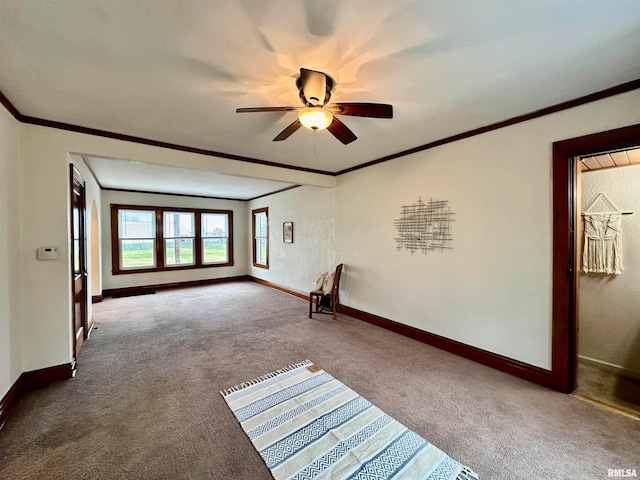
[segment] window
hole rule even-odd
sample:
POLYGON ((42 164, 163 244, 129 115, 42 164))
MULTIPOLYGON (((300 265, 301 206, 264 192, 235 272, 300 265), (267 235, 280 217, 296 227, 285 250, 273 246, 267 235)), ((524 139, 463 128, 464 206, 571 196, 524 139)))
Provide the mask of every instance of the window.
POLYGON ((194 226, 195 212, 164 212, 163 232, 165 244, 165 265, 171 266, 176 265, 191 265, 195 264, 194 245, 195 234, 194 226))
POLYGON ((255 267, 268 268, 268 254, 269 250, 268 245, 268 208, 257 209, 252 211, 253 248, 253 264, 255 267))
POLYGON ((143 210, 118 210, 118 236, 119 242, 118 249, 121 254, 118 264, 120 269, 132 269, 156 266, 155 251, 155 238, 156 234, 155 221, 155 215, 153 211, 143 210))
POLYGON ((112 234, 112 270, 114 274, 136 273, 178 269, 198 268, 233 265, 233 212, 228 210, 212 210, 116 205, 111 205, 112 234))
POLYGON ((229 218, 227 214, 219 213, 203 213, 201 218, 202 232, 202 249, 203 255, 202 260, 203 264, 212 264, 228 261, 229 226, 229 218))

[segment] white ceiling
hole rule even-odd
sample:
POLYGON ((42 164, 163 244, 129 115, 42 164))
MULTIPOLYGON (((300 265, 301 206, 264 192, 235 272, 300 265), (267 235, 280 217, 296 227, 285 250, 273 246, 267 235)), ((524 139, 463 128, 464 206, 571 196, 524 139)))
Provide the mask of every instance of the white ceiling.
POLYGON ((640 78, 640 5, 637 0, 285 0, 81 0, 0 0, 0 90, 23 115, 270 162, 334 173, 376 159, 628 82, 640 78), (295 80, 301 66, 322 71, 337 80, 331 101, 391 103, 394 108, 394 119, 339 117, 359 138, 345 147, 328 132, 300 129, 284 142, 271 142, 275 136, 296 118, 294 113, 234 113, 237 107, 299 105, 295 80))
POLYGON ((103 189, 121 189, 146 192, 176 194, 246 200, 291 187, 294 184, 268 180, 225 175, 210 171, 181 168, 129 160, 104 158, 92 156, 83 156, 103 189))

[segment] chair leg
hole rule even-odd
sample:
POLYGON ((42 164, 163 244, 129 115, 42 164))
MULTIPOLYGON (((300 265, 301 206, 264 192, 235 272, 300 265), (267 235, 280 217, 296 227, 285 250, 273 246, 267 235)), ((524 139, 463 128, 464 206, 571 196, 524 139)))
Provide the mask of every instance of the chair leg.
POLYGON ((337 301, 336 303, 337 297, 336 299, 335 293, 332 297, 332 303, 333 319, 336 320, 337 320, 336 310, 337 308, 337 301))
POLYGON ((313 295, 310 295, 309 300, 309 318, 312 318, 312 311, 313 295))

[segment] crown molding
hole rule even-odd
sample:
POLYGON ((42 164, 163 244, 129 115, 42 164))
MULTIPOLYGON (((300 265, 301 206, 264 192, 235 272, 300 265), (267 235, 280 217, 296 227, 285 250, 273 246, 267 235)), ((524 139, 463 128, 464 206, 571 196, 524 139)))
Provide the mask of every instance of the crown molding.
POLYGON ((250 201, 262 198, 268 196, 284 192, 293 189, 303 186, 301 185, 298 184, 287 187, 268 193, 251 198, 247 199, 247 201, 250 201))
POLYGON ((305 172, 331 176, 338 176, 371 166, 471 137, 506 127, 595 101, 631 91, 640 88, 640 78, 590 94, 505 120, 464 132, 383 157, 335 172, 290 165, 259 159, 170 143, 65 123, 23 115, 0 90, 0 103, 19 121, 23 123, 76 132, 80 133, 181 151, 262 165, 270 166, 305 172))
POLYGON ((457 141, 513 125, 568 109, 588 103, 624 93, 640 88, 640 79, 632 81, 574 99, 557 104, 538 110, 485 126, 448 137, 377 159, 352 167, 336 172, 337 176, 374 165, 457 141))
POLYGON ((17 109, 4 94, 0 91, 0 103, 13 115, 15 119, 21 122, 23 121, 23 116, 17 109))
MULTIPOLYGON (((101 189, 104 191, 108 191, 132 193, 175 196, 194 198, 199 198, 217 200, 224 200, 242 202, 247 202, 247 199, 222 197, 188 194, 154 191, 141 190, 118 188, 102 187, 101 189)), ((276 191, 271 193, 277 193, 276 191)))

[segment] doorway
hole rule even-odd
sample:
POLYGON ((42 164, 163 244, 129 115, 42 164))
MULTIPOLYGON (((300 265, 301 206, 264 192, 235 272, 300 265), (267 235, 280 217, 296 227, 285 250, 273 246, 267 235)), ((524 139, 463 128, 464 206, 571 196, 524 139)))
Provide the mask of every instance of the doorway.
POLYGON ((578 332, 577 387, 574 393, 585 399, 640 417, 640 243, 640 147, 635 149, 601 153, 580 158, 581 221, 578 236, 583 242, 577 253, 581 260, 582 267, 578 277, 578 332), (587 236, 583 233, 588 225, 587 236))
POLYGON ((72 241, 70 258, 71 268, 72 320, 72 334, 74 362, 77 358, 81 347, 88 335, 87 320, 87 279, 86 256, 86 227, 85 223, 86 213, 86 202, 85 181, 74 165, 70 165, 70 187, 71 195, 70 202, 71 214, 70 237, 72 241))
POLYGON ((552 312, 552 367, 551 378, 553 388, 566 393, 574 392, 577 386, 578 332, 578 310, 579 264, 580 200, 580 157, 601 152, 629 149, 640 145, 640 124, 553 143, 553 289, 552 312))

